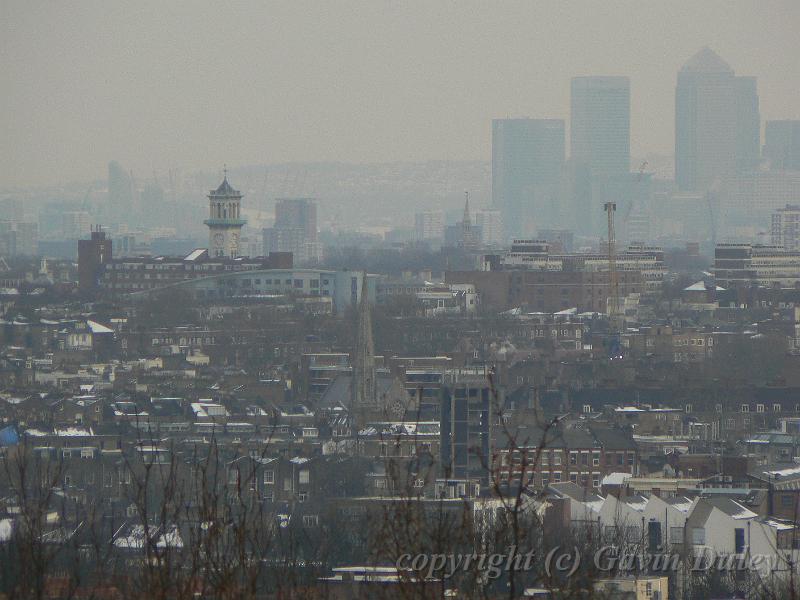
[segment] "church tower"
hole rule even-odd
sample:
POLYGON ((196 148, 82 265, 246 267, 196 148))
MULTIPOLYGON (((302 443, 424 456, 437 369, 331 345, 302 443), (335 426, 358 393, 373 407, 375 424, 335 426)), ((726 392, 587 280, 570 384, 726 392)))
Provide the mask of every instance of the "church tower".
POLYGON ((209 218, 203 222, 209 227, 209 257, 219 257, 234 258, 239 256, 241 228, 246 224, 246 220, 241 218, 240 209, 242 194, 238 191, 232 188, 227 179, 227 171, 225 171, 224 180, 217 189, 209 192, 209 218))
POLYGON ((368 290, 368 280, 366 272, 363 272, 361 297, 358 309, 358 315, 356 335, 356 342, 354 351, 351 388, 351 410, 356 411, 365 408, 376 408, 378 403, 376 373, 371 315, 368 290))

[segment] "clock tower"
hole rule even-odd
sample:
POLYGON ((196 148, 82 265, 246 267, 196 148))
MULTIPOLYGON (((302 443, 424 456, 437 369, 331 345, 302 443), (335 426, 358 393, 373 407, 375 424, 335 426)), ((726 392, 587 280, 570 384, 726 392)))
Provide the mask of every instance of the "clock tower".
POLYGON ((209 218, 203 222, 209 227, 209 257, 221 257, 234 258, 239 256, 240 240, 240 229, 246 224, 246 220, 241 218, 240 209, 242 194, 238 191, 232 188, 227 179, 227 170, 224 179, 217 189, 209 192, 209 218))

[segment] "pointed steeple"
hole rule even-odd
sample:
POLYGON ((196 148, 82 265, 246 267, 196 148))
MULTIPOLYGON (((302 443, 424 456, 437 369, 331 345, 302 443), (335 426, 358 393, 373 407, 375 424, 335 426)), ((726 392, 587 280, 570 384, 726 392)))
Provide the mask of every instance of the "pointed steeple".
POLYGON ((471 219, 469 207, 469 192, 465 190, 465 203, 463 219, 462 224, 465 229, 471 226, 471 219))
POLYGON ((374 406, 377 402, 376 370, 375 365, 374 346, 368 288, 368 278, 365 270, 362 275, 362 285, 360 302, 358 308, 356 339, 354 351, 351 388, 351 409, 356 410, 361 407, 374 406))

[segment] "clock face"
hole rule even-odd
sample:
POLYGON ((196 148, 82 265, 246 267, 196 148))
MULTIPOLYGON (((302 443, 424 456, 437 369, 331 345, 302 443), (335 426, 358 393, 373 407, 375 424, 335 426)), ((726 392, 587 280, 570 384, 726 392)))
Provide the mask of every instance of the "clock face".
POLYGON ((224 241, 224 235, 221 233, 216 233, 213 237, 213 245, 216 247, 220 247, 223 245, 224 241))

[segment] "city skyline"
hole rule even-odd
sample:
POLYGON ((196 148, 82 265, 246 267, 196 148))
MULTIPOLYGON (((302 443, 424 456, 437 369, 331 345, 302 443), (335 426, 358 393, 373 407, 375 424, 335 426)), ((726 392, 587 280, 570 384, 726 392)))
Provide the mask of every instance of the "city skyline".
POLYGON ((792 27, 800 11, 793 3, 772 3, 772 9, 714 3, 643 7, 628 2, 606 9, 577 4, 498 10, 474 6, 458 11, 420 5, 391 6, 285 7, 271 5, 227 13, 222 20, 212 6, 178 4, 156 19, 147 5, 102 12, 89 7, 33 6, 12 3, 4 7, 3 44, 6 56, 0 76, 10 83, 3 110, 6 136, 0 179, 2 187, 100 179, 113 158, 139 174, 167 168, 211 169, 222 163, 237 164, 332 161, 356 163, 431 160, 489 160, 492 119, 510 116, 568 119, 571 77, 617 75, 631 79, 631 154, 637 157, 652 153, 669 155, 672 151, 675 73, 698 49, 708 45, 740 74, 758 77, 762 121, 799 117, 793 98, 799 71, 792 58, 800 48, 792 27), (43 27, 53 31, 45 44, 38 34, 43 27), (615 31, 615 36, 598 36, 597 31, 615 31), (566 27, 570 35, 552 36, 566 27))

